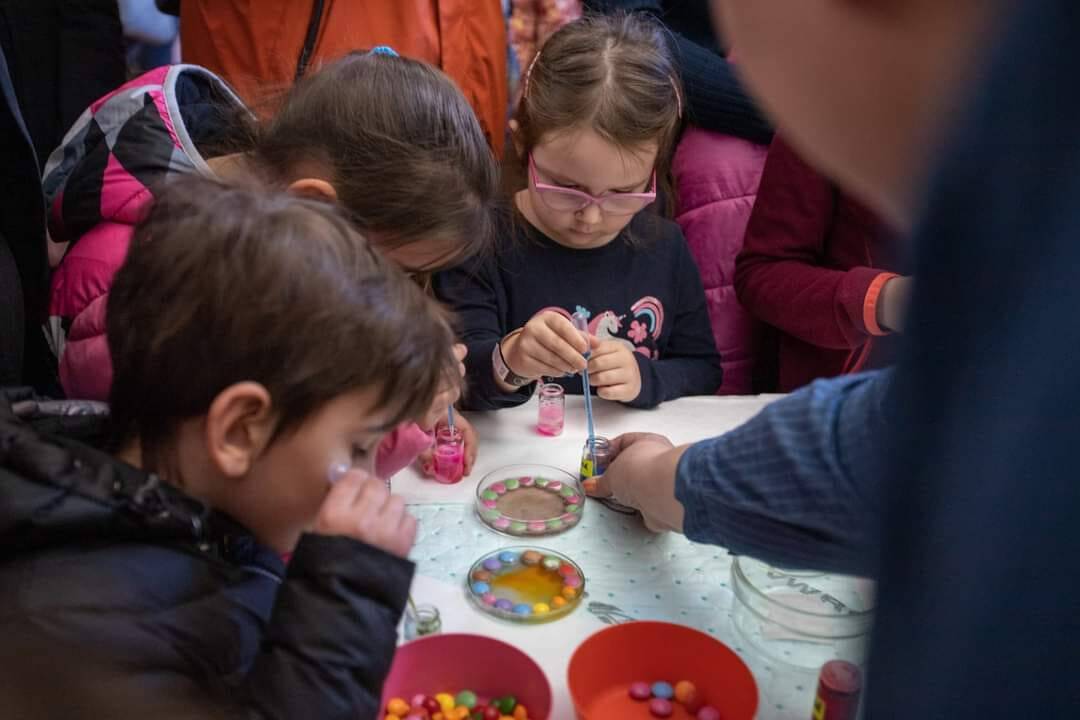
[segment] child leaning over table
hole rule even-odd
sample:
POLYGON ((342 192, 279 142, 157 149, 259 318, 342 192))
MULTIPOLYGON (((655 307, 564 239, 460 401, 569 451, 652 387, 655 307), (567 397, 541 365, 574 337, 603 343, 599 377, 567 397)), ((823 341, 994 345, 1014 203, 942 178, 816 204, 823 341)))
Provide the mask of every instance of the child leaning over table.
POLYGON ((36 431, 0 407, 0 579, 0 635, 42 646, 77 645, 125 668, 124 682, 152 688, 163 704, 193 697, 244 711, 243 717, 349 719, 374 717, 396 643, 396 626, 405 605, 414 567, 405 558, 414 541, 416 522, 371 472, 379 442, 388 429, 422 416, 440 388, 460 382, 451 329, 443 312, 327 204, 185 177, 170 184, 135 231, 128 255, 111 288, 107 336, 115 374, 110 397, 112 454, 36 431), (279 556, 293 552, 287 570, 279 556))
POLYGON ((582 380, 572 376, 587 367, 598 396, 634 407, 649 407, 686 395, 715 393, 722 377, 700 277, 678 226, 644 209, 656 199, 657 179, 665 174, 679 128, 683 106, 676 68, 667 50, 663 27, 642 15, 594 16, 568 24, 549 38, 525 75, 513 139, 529 177, 528 187, 515 195, 515 218, 505 223, 496 254, 437 275, 435 292, 462 317, 469 387, 464 407, 494 409, 526 403, 537 379, 552 376, 570 392, 582 393, 582 380), (571 324, 572 313, 588 314, 588 341, 571 324))

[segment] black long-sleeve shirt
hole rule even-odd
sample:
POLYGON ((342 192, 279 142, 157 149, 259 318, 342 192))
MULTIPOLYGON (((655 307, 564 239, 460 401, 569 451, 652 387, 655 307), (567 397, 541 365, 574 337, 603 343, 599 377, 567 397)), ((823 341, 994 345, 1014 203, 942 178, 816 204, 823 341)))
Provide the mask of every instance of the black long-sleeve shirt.
MULTIPOLYGON (((701 279, 678 226, 649 212, 640 212, 620 235, 603 247, 585 250, 562 247, 519 217, 506 224, 499 247, 492 257, 435 276, 435 293, 459 314, 463 327, 462 340, 470 349, 466 361, 469 389, 463 400, 465 408, 483 410, 521 405, 530 398, 534 385, 507 394, 497 385, 492 368, 492 351, 503 336, 524 325, 541 310, 553 309, 567 316, 583 308, 590 315, 590 332, 603 340, 617 340, 634 350, 642 378, 640 395, 627 405, 647 408, 681 396, 714 393, 721 381, 721 368, 709 322, 701 279)), ((581 377, 557 379, 569 393, 582 393, 581 377)))

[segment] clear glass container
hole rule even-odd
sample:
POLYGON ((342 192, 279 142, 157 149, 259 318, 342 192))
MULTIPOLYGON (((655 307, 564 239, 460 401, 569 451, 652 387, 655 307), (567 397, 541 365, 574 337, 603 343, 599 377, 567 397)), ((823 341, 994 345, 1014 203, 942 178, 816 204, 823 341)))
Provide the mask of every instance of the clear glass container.
POLYGON ((437 608, 430 604, 413 605, 407 606, 404 629, 405 639, 410 640, 429 635, 438 634, 442 631, 441 617, 437 608))
POLYGON ((580 479, 583 481, 587 479, 600 476, 605 472, 611 458, 611 442, 607 437, 597 436, 586 440, 583 449, 580 467, 580 479))
POLYGON ((502 467, 486 475, 477 485, 475 503, 477 513, 481 521, 490 528, 502 534, 523 537, 533 537, 559 534, 576 526, 584 515, 585 495, 580 483, 569 473, 554 467, 537 464, 521 464, 502 467))
POLYGON ((565 392, 563 387, 555 383, 546 383, 541 385, 538 393, 539 403, 537 430, 539 434, 547 436, 558 436, 563 432, 565 417, 565 392))
POLYGON ((866 579, 819 572, 781 570, 749 557, 736 557, 731 566, 732 588, 734 592, 732 616, 736 630, 752 648, 770 661, 815 673, 827 661, 840 659, 861 665, 865 658, 866 645, 872 625, 874 605, 874 583, 866 579))
POLYGON ((467 597, 480 611, 499 619, 526 624, 546 623, 563 617, 572 612, 586 595, 585 576, 580 566, 566 555, 550 549, 533 546, 503 548, 483 555, 471 566, 465 586, 467 597))
POLYGON ((461 481, 464 473, 464 448, 463 437, 460 431, 445 425, 439 429, 436 435, 436 443, 434 455, 434 463, 435 477, 438 482, 446 484, 453 484, 461 481))

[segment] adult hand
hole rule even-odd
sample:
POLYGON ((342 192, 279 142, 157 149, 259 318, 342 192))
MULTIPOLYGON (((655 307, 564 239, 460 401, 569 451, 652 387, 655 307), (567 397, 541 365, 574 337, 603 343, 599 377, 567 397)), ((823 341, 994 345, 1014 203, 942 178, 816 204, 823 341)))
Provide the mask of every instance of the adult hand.
POLYGON ((353 469, 336 481, 324 500, 316 520, 314 532, 319 534, 349 537, 366 543, 402 558, 406 558, 415 541, 417 526, 417 520, 405 510, 404 500, 399 496, 391 495, 385 482, 362 470, 353 469))
MULTIPOLYGON (((464 475, 468 476, 473 468, 478 452, 478 436, 474 428, 465 416, 459 412, 455 412, 455 426, 462 434, 464 453, 464 475)), ((418 456, 417 461, 422 473, 428 477, 434 477, 435 473, 434 462, 434 448, 429 448, 418 456)), ((436 426, 436 432, 448 423, 447 418, 443 418, 436 426)))
POLYGON ((640 368, 633 351, 622 342, 610 341, 597 342, 588 362, 590 384, 597 389, 598 396, 605 399, 621 402, 631 402, 637 398, 641 390, 641 379, 640 368))
POLYGON ((642 513, 646 526, 655 532, 670 530, 682 532, 684 509, 675 496, 675 476, 679 460, 686 448, 676 447, 664 436, 648 433, 629 433, 615 438, 612 442, 613 457, 604 474, 596 478, 585 481, 586 493, 593 497, 611 497, 621 504, 631 507, 642 513))
POLYGON ((903 332, 910 298, 913 279, 909 277, 895 277, 886 281, 882 287, 877 301, 876 312, 878 325, 883 328, 895 332, 903 332))
POLYGON ((579 372, 587 368, 584 353, 589 350, 589 343, 585 336, 565 317, 553 311, 544 311, 532 317, 520 331, 507 337, 502 344, 503 357, 510 369, 516 374, 534 380, 542 376, 558 377, 579 372))
MULTIPOLYGON (((447 417, 449 408, 460 397, 461 383, 447 383, 436 395, 428 411, 418 424, 426 431, 432 431, 441 420, 447 417)), ((458 363, 458 371, 462 378, 465 374, 465 367, 463 363, 468 351, 466 346, 462 344, 454 344, 453 351, 458 363)))

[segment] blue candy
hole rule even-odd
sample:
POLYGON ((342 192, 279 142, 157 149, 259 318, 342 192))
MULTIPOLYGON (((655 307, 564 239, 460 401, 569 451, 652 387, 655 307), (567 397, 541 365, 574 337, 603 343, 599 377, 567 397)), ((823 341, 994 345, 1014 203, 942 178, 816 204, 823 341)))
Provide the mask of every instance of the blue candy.
POLYGON ((526 616, 532 614, 532 609, 529 605, 525 604, 518 604, 513 608, 513 612, 518 615, 526 616))
POLYGON ((674 695, 674 690, 671 684, 664 682, 655 682, 652 686, 652 693, 654 697, 666 700, 670 700, 674 695))
POLYGON ((517 560, 517 556, 515 553, 508 551, 504 551, 499 553, 498 558, 503 564, 514 564, 517 560))
POLYGON ((489 584, 481 581, 477 581, 472 584, 472 589, 475 594, 482 595, 489 592, 491 588, 489 584))

